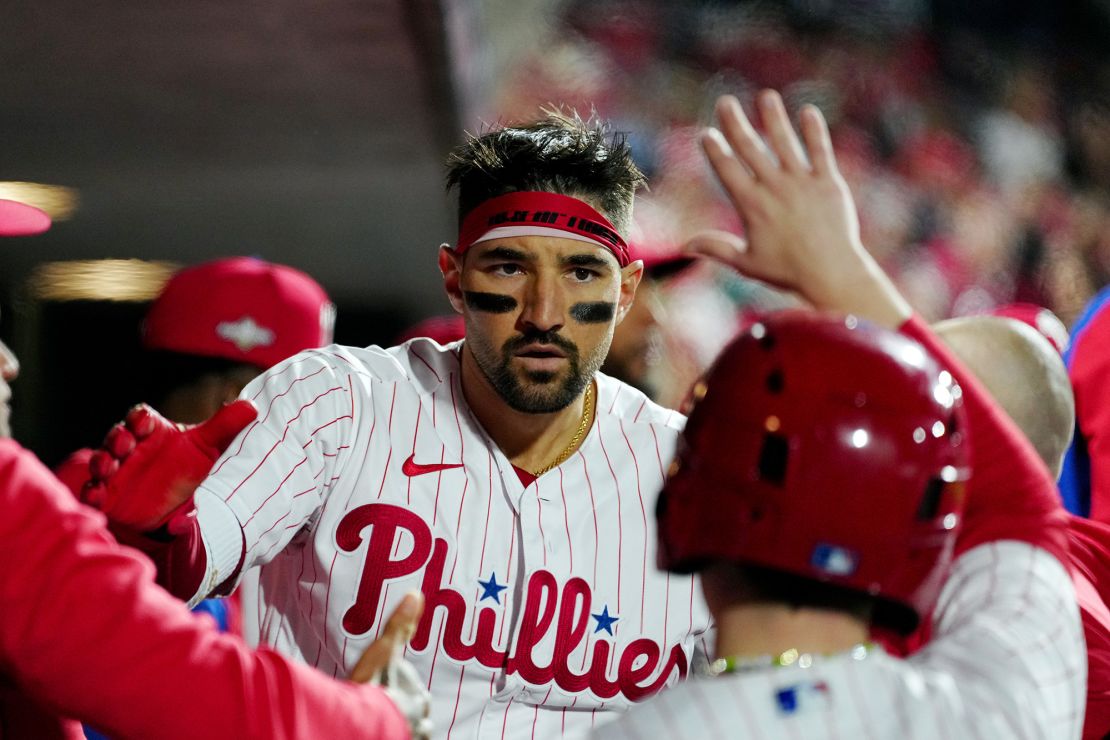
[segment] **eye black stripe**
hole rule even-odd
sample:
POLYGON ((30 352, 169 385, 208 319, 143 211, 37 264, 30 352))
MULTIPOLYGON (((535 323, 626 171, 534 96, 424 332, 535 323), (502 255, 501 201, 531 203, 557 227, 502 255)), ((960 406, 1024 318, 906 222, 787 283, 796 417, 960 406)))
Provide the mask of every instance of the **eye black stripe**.
POLYGON ((581 323, 604 323, 612 320, 616 312, 616 303, 603 302, 587 302, 575 304, 571 307, 569 313, 572 318, 581 323))
POLYGON ((518 302, 510 296, 492 293, 469 291, 464 291, 464 296, 467 306, 473 310, 497 314, 510 312, 517 308, 518 302))

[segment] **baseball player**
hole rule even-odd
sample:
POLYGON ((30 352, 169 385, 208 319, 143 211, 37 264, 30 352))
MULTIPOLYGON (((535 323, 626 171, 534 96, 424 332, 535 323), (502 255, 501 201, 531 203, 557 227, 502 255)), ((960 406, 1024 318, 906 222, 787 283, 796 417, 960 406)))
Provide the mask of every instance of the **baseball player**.
MULTIPOLYGON (((529 126, 504 128, 470 140, 451 155, 447 180, 459 193, 459 237, 438 256, 448 297, 465 321, 465 341, 444 346, 421 338, 391 349, 332 347, 300 354, 253 381, 243 393, 260 411, 195 493, 196 512, 170 546, 195 557, 193 569, 174 584, 175 592, 193 600, 232 587, 244 569, 260 566, 261 640, 332 675, 343 675, 407 589, 422 589, 428 606, 407 651, 433 694, 433 717, 438 737, 552 737, 580 733, 688 674, 709 616, 692 579, 655 569, 653 508, 684 417, 655 405, 641 393, 598 372, 615 328, 631 306, 642 269, 625 245, 633 194, 642 179, 624 142, 576 119, 554 116, 529 126)), ((208 470, 165 465, 175 432, 156 418, 151 431, 131 426, 109 442, 122 466, 107 460, 96 497, 108 515, 139 529, 161 526, 208 470)))
MULTIPOLYGON (((983 384, 1030 441, 1053 475, 1058 475, 1074 429, 1075 409, 1068 373, 1058 353, 1067 343, 1067 333, 1060 334, 1058 319, 1046 309, 1018 313, 1008 310, 1001 316, 979 316, 947 320, 934 325, 935 331, 983 384), (1053 332, 1042 335, 1040 328, 1051 327, 1053 332)), ((1068 558, 1083 625, 1087 656, 1087 693, 1083 732, 1084 740, 1102 739, 1110 733, 1110 611, 1107 607, 1110 596, 1110 525, 1071 514, 1067 517, 1068 558)))
MULTIPOLYGON (((925 371, 931 353, 959 384, 968 420, 963 430, 972 442, 963 521, 955 541, 952 571, 924 628, 927 644, 903 663, 870 648, 848 647, 868 618, 867 604, 819 591, 784 599, 775 579, 743 576, 751 564, 858 591, 876 553, 894 567, 937 556, 933 547, 904 549, 898 557, 872 545, 885 526, 919 532, 945 504, 948 478, 958 478, 958 465, 912 497, 916 510, 888 492, 907 482, 896 477, 922 458, 924 447, 952 431, 948 423, 909 427, 894 440, 855 420, 875 412, 893 429, 901 422, 898 403, 868 405, 878 390, 855 392, 840 370, 829 373, 840 393, 820 394, 820 404, 781 400, 782 414, 769 396, 799 392, 803 400, 821 363, 807 363, 809 345, 795 346, 807 372, 792 375, 769 368, 759 389, 744 386, 714 403, 706 393, 687 431, 687 445, 661 503, 661 563, 684 571, 724 561, 725 574, 741 575, 705 584, 718 618, 718 654, 738 672, 706 682, 690 682, 630 715, 611 735, 644 736, 647 729, 664 727, 673 738, 744 732, 756 737, 1079 737, 1086 666, 1074 593, 1066 570, 1067 544, 1063 517, 1048 472, 1024 437, 920 321, 860 244, 854 204, 836 165, 823 117, 811 106, 799 113, 804 151, 777 93, 765 90, 757 100, 767 139, 760 138, 735 98, 726 95, 717 105, 722 131, 709 130, 703 142, 711 164, 744 221, 746 239, 718 232, 697 237, 691 247, 758 277, 795 290, 820 309, 853 313, 920 341, 928 351, 897 351, 900 361, 925 371), (835 655, 802 657, 812 640, 791 651, 787 643, 804 623, 742 618, 734 631, 722 614, 754 604, 757 617, 761 597, 782 606, 799 601, 840 618, 840 643, 813 647, 835 655), (796 520, 783 518, 791 493, 812 500, 818 492, 833 498, 831 509, 801 510, 796 520), (835 408, 842 405, 813 445, 802 442, 811 409, 835 408), (728 445, 723 432, 744 428, 759 445, 728 445), (855 465, 825 451, 867 448, 866 461, 855 465), (762 395, 763 416, 744 417, 745 393, 762 395), (860 485, 875 494, 862 497, 869 510, 852 518, 860 485), (794 526, 799 528, 797 549, 777 551, 780 539, 793 543, 794 526), (732 516, 723 517, 720 507, 736 504, 732 516), (865 477, 870 465, 881 471, 878 478, 865 477)), ((894 589, 872 580, 863 592, 890 596, 927 614, 910 596, 928 595, 914 584, 932 584, 919 575, 894 589)), ((778 357, 776 336, 757 341, 753 346, 778 357)), ((876 363, 849 366, 859 376, 876 363)), ((950 538, 945 525, 933 541, 950 538)), ((895 577, 877 565, 880 577, 895 577)))
POLYGON ((1108 372, 1107 338, 1110 333, 1110 312, 1106 309, 1110 298, 1110 287, 1102 289, 1088 304, 1072 329, 1072 341, 1064 355, 1075 395, 1076 411, 1076 425, 1074 439, 1065 459, 1059 482, 1059 486, 1065 506, 1073 513, 1110 523, 1110 426, 1104 394, 1108 372))
MULTIPOLYGON (((290 738, 294 737, 409 738, 407 716, 420 723, 423 713, 419 689, 405 673, 392 673, 390 689, 338 683, 265 649, 254 653, 232 636, 219 634, 207 623, 196 619, 152 582, 152 567, 141 558, 116 544, 105 529, 103 517, 77 504, 57 479, 9 436, 9 383, 18 373, 18 362, 5 345, 0 343, 0 534, 0 726, 0 735, 12 738, 83 738, 77 719, 104 729, 116 738, 290 738), (399 699, 407 714, 400 713, 386 692, 399 699)), ((362 681, 385 665, 394 643, 400 645, 419 612, 420 598, 410 596, 385 630, 386 639, 374 645, 353 671, 362 681)), ((44 232, 50 221, 42 212, 12 201, 0 200, 0 237, 44 232)))
MULTIPOLYGON (((211 418, 225 404, 236 399, 244 386, 261 372, 304 349, 331 344, 336 310, 323 288, 307 274, 293 268, 252 257, 229 257, 210 261, 176 271, 153 302, 142 323, 143 366, 141 396, 167 418, 179 423, 196 424, 211 418)), ((233 600, 213 599, 200 602, 194 609, 211 614, 222 627, 254 637, 258 634, 256 612, 239 615, 233 600)), ((90 477, 91 449, 80 449, 68 457, 54 472, 77 496, 90 477)), ((146 538, 116 532, 123 542, 146 552, 154 545, 146 538)), ((254 573, 243 580, 244 589, 255 588, 254 573)))

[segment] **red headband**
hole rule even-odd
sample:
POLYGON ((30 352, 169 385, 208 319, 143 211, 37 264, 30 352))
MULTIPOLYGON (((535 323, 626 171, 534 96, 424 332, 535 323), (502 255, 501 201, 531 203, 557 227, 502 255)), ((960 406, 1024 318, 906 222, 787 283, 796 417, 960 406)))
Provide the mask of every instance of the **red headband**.
POLYGON ((456 250, 460 255, 476 243, 493 239, 518 236, 554 236, 593 243, 608 249, 614 254, 622 268, 631 262, 627 245, 611 223, 595 209, 577 198, 548 192, 519 191, 492 198, 479 205, 465 217, 459 231, 456 250))

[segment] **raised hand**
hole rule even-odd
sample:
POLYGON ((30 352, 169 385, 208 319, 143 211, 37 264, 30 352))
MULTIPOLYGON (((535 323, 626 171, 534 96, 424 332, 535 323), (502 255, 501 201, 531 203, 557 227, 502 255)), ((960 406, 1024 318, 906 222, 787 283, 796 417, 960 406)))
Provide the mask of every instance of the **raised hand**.
POLYGON ((379 638, 372 643, 362 655, 349 677, 351 681, 359 683, 372 683, 381 685, 409 722, 413 738, 427 738, 431 732, 430 709, 430 695, 414 666, 402 657, 404 647, 415 631, 423 611, 424 599, 420 592, 415 591, 405 595, 385 625, 379 638))
POLYGON ((861 244, 856 209, 844 178, 839 174, 826 122, 817 107, 805 106, 800 113, 800 140, 778 93, 767 89, 757 97, 760 118, 767 133, 765 139, 760 136, 734 96, 722 96, 715 106, 721 129, 707 129, 701 140, 708 160, 745 225, 745 237, 721 231, 702 232, 690 241, 688 250, 721 260, 748 276, 795 291, 819 308, 856 313, 888 326, 897 326, 908 317, 911 310, 861 244))
POLYGON ((104 512, 113 523, 144 532, 157 529, 192 507, 192 496, 199 483, 206 477, 214 462, 243 428, 255 419, 257 411, 251 402, 239 400, 227 405, 206 422, 189 427, 174 424, 144 404, 131 410, 123 423, 116 425, 108 434, 100 450, 94 452, 89 463, 91 478, 80 494, 84 502, 104 512))

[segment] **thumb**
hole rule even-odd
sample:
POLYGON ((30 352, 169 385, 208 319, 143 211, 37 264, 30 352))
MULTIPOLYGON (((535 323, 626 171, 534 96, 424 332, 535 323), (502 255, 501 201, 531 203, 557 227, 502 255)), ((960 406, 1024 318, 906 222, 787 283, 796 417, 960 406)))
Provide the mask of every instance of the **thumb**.
POLYGON ((224 406, 209 419, 191 429, 190 433, 202 447, 206 447, 222 452, 246 426, 252 422, 257 416, 257 409, 250 400, 238 400, 224 406))
POLYGON ((733 233, 720 230, 707 230, 698 233, 689 240, 684 247, 684 251, 689 254, 708 257, 743 272, 749 261, 748 243, 745 239, 733 233))
POLYGON ((405 595, 390 617, 383 629, 380 637, 371 644, 363 654, 349 676, 350 680, 357 683, 366 683, 376 679, 384 672, 397 649, 408 641, 415 631, 423 611, 424 597, 420 591, 413 591, 405 595))

